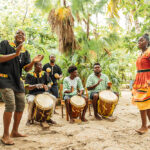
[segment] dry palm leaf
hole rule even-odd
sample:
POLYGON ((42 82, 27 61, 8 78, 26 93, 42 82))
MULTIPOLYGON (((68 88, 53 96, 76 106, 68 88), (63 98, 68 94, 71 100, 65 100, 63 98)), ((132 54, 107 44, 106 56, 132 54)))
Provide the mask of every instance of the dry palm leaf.
POLYGON ((111 53, 108 49, 104 48, 104 50, 110 57, 111 55, 111 53))
POLYGON ((77 49, 77 45, 76 43, 74 34, 73 29, 74 23, 74 19, 72 15, 71 11, 69 7, 64 7, 62 8, 56 9, 52 9, 50 13, 49 14, 48 20, 53 32, 55 32, 57 35, 59 39, 59 49, 62 53, 66 53, 71 52, 76 49, 77 49))

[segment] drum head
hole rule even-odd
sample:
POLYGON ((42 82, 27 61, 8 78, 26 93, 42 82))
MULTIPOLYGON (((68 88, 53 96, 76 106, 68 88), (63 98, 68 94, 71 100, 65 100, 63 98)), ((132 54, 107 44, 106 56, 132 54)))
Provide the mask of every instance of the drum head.
POLYGON ((116 93, 115 95, 112 91, 108 90, 104 90, 104 91, 99 92, 99 96, 100 100, 102 100, 109 103, 116 102, 118 101, 118 96, 117 98, 116 93))
POLYGON ((43 110, 48 110, 52 108, 53 108, 53 104, 54 102, 51 96, 48 95, 50 94, 38 94, 35 99, 35 102, 37 106, 43 110))
POLYGON ((83 97, 79 96, 73 96, 72 98, 71 96, 70 102, 72 105, 78 108, 81 108, 85 106, 86 104, 85 99, 83 97))

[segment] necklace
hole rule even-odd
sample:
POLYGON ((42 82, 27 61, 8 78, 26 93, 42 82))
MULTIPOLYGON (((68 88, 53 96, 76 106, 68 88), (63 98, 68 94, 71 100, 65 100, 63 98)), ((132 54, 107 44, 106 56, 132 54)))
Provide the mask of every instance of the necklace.
POLYGON ((22 61, 22 54, 20 53, 21 54, 18 56, 20 64, 22 61))

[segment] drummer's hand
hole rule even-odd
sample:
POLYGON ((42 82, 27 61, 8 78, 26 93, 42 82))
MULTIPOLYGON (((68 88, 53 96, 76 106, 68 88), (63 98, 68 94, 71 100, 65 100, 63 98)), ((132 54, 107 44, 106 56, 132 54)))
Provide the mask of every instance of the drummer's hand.
POLYGON ((42 55, 37 55, 33 60, 34 63, 39 62, 45 57, 42 55))
POLYGON ((39 89, 45 88, 43 86, 43 85, 44 84, 36 84, 36 88, 39 89))
POLYGON ((79 93, 78 92, 78 96, 81 96, 83 94, 79 93))
POLYGON ((61 79, 63 76, 64 75, 59 75, 59 79, 61 79))
POLYGON ((45 91, 48 91, 48 86, 47 85, 43 85, 45 91))
POLYGON ((100 79, 97 84, 98 84, 104 79, 100 79))
POLYGON ((49 89, 53 86, 49 83, 47 86, 49 89))
POLYGON ((78 94, 78 96, 81 96, 83 92, 81 90, 78 94))
POLYGON ((74 90, 74 88, 75 87, 71 86, 70 92, 71 94, 74 90))

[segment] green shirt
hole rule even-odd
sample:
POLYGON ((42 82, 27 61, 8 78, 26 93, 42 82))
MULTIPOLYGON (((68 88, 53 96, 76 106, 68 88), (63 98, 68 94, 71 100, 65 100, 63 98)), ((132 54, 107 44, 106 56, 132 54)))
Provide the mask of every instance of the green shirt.
POLYGON ((69 95, 74 96, 72 95, 77 95, 77 89, 81 90, 79 91, 84 90, 81 79, 78 77, 74 78, 73 80, 68 76, 69 77, 65 77, 63 81, 63 91, 64 95, 69 95), (71 86, 75 87, 74 88, 73 92, 71 93, 64 93, 65 91, 70 90, 71 90, 71 86))
POLYGON ((98 91, 106 90, 108 85, 107 84, 109 81, 109 79, 107 75, 103 74, 102 73, 99 79, 93 72, 88 78, 86 83, 86 87, 89 87, 94 85, 97 84, 100 79, 102 79, 102 80, 99 84, 99 85, 95 87, 95 89, 88 91, 89 95, 93 92, 100 92, 98 91))

